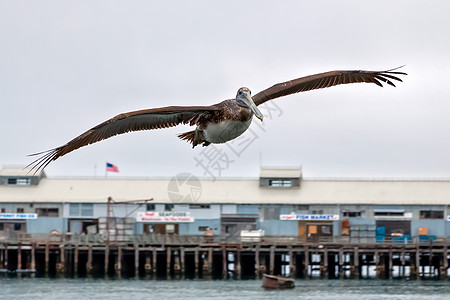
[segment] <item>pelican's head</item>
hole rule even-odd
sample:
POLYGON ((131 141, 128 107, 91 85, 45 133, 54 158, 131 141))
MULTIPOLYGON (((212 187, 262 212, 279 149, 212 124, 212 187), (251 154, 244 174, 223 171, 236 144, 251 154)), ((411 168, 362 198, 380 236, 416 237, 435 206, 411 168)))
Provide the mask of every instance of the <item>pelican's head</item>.
POLYGON ((244 87, 243 87, 238 90, 236 97, 236 101, 238 105, 250 108, 257 118, 263 121, 263 115, 257 107, 251 97, 251 92, 248 88, 244 87))

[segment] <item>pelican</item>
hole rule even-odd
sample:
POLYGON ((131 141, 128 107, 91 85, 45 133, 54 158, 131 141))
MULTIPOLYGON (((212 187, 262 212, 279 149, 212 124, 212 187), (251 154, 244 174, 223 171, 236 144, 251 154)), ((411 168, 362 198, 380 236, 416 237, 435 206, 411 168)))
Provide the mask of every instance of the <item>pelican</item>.
POLYGON ((242 134, 249 128, 254 115, 263 122, 263 115, 257 107, 267 101, 292 94, 344 84, 355 83, 372 83, 382 87, 382 82, 395 87, 393 81, 403 81, 396 75, 407 75, 406 73, 395 71, 399 68, 383 71, 373 71, 355 70, 333 71, 312 75, 276 84, 256 94, 252 98, 251 91, 246 87, 241 87, 237 92, 236 97, 210 106, 172 106, 134 111, 120 114, 99 124, 76 137, 64 145, 45 151, 29 155, 32 156, 39 155, 39 158, 29 164, 26 168, 30 167, 30 171, 36 171, 42 170, 51 162, 81 147, 98 142, 116 135, 134 131, 160 129, 185 124, 196 126, 195 130, 189 131, 178 135, 178 137, 191 143, 193 148, 198 145, 208 146, 212 143, 217 144, 225 143, 236 138, 242 134))

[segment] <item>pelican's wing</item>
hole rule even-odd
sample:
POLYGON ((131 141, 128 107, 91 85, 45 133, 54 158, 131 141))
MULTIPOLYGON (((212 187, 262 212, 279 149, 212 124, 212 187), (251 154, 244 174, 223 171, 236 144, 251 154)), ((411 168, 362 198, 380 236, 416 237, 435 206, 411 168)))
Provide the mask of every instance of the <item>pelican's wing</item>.
POLYGON ((407 75, 406 73, 394 71, 399 68, 397 68, 385 71, 365 71, 361 70, 343 71, 332 71, 308 76, 277 84, 256 94, 252 98, 257 106, 267 101, 277 98, 296 93, 329 87, 342 84, 365 82, 368 83, 374 83, 381 87, 383 82, 395 87, 393 81, 403 81, 395 75, 407 75))
POLYGON ((39 153, 32 154, 29 156, 42 155, 25 168, 31 167, 30 172, 35 170, 35 173, 40 170, 45 168, 50 162, 81 147, 109 138, 116 135, 134 131, 158 129, 172 127, 181 124, 186 124, 195 125, 202 120, 211 116, 219 108, 215 106, 202 106, 186 107, 173 106, 169 107, 141 110, 120 114, 88 130, 67 143, 59 147, 39 153))

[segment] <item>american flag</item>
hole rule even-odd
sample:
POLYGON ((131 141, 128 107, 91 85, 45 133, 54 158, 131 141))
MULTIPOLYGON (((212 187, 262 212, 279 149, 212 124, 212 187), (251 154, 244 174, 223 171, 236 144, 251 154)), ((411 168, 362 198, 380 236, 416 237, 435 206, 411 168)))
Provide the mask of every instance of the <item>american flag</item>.
POLYGON ((106 165, 106 171, 109 172, 117 172, 118 174, 119 170, 118 167, 115 165, 107 162, 106 165))

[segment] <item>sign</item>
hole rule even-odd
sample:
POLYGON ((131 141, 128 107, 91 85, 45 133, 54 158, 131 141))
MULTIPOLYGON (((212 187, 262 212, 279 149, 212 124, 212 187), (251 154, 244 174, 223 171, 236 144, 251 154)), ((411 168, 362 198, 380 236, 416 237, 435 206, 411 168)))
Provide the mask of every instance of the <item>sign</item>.
POLYGON ((291 220, 312 221, 332 221, 339 220, 339 215, 335 214, 328 214, 322 215, 324 214, 287 214, 283 215, 280 215, 280 220, 291 220))
POLYGON ((450 221, 450 215, 448 216, 447 217, 447 221, 450 221))
POLYGON ((138 212, 137 215, 136 221, 139 222, 162 223, 179 223, 194 222, 194 218, 190 216, 190 212, 138 212))
POLYGON ((0 213, 0 219, 37 219, 37 214, 33 213, 0 213))

